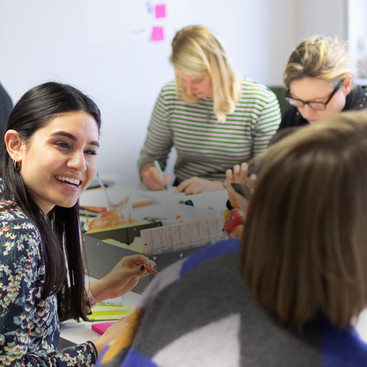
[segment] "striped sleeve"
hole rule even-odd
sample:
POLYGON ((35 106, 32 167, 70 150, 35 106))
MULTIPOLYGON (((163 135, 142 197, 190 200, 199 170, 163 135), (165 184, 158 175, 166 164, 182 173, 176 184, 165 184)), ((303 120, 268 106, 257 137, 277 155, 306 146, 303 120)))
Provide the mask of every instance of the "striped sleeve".
POLYGON ((148 133, 140 156, 139 163, 140 168, 146 163, 158 159, 163 167, 172 146, 176 148, 177 156, 174 171, 176 177, 181 180, 196 176, 211 180, 223 180, 227 169, 250 159, 257 154, 266 149, 270 140, 277 130, 280 122, 280 111, 278 102, 274 93, 264 86, 244 79, 241 84, 241 97, 232 113, 227 114, 225 123, 218 121, 213 109, 213 99, 209 98, 199 100, 198 104, 185 104, 177 98, 174 82, 168 83, 162 90, 157 100, 148 129, 148 133))
POLYGON ((167 87, 163 87, 158 97, 154 107, 145 142, 141 151, 138 163, 139 172, 145 164, 156 160, 160 161, 162 167, 165 167, 167 158, 173 144, 172 141, 172 133, 169 124, 169 112, 167 103, 170 99, 175 98, 176 92, 170 88, 169 88, 167 93, 167 87))
POLYGON ((264 86, 251 82, 247 82, 242 93, 247 98, 257 101, 253 103, 257 106, 253 110, 252 130, 253 142, 253 156, 255 156, 266 149, 268 146, 269 142, 278 129, 281 119, 280 109, 278 99, 274 93, 264 86))

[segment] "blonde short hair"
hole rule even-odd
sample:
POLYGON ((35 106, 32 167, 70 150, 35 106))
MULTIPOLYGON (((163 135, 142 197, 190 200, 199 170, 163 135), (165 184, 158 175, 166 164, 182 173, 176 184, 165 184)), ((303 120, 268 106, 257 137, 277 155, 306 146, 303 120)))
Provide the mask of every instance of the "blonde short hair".
POLYGON ((313 125, 306 126, 268 148, 263 160, 245 222, 241 251, 242 272, 249 287, 256 299, 283 322, 299 328, 321 315, 326 316, 335 326, 344 327, 367 305, 367 111, 343 113, 331 116, 313 125))
POLYGON ((332 81, 336 83, 352 75, 352 58, 348 52, 346 43, 342 43, 337 40, 322 36, 312 36, 298 45, 292 52, 289 59, 283 74, 283 79, 285 86, 289 89, 291 82, 305 78, 314 78, 323 80, 332 81))
POLYGON ((239 80, 236 75, 229 62, 226 52, 222 43, 214 33, 206 27, 198 25, 191 25, 184 28, 177 32, 172 42, 172 53, 170 59, 176 73, 176 87, 178 96, 186 103, 198 103, 198 98, 188 95, 177 74, 177 70, 188 75, 202 75, 207 73, 211 76, 214 104, 214 111, 219 121, 225 121, 227 113, 233 112, 240 96, 239 80))

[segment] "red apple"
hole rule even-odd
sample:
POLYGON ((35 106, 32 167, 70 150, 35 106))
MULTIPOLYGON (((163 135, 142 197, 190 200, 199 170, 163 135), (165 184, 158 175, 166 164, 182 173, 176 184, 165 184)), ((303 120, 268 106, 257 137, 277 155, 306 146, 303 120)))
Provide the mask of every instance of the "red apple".
POLYGON ((240 208, 235 208, 230 210, 225 219, 224 225, 224 229, 229 235, 235 227, 241 224, 243 224, 244 218, 244 213, 240 208))
POLYGON ((235 227, 234 228, 231 232, 229 237, 241 237, 243 232, 244 226, 243 224, 240 224, 235 227))

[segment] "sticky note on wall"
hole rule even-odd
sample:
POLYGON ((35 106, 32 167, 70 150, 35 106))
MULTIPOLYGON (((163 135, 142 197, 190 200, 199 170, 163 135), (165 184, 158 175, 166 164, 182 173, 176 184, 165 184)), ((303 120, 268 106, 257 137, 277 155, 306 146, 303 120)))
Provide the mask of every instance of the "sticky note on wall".
POLYGON ((155 6, 155 18, 165 18, 166 16, 166 5, 164 4, 158 4, 156 5, 155 6))
POLYGON ((164 40, 164 28, 161 26, 154 26, 152 27, 151 36, 151 40, 154 41, 160 41, 164 40))

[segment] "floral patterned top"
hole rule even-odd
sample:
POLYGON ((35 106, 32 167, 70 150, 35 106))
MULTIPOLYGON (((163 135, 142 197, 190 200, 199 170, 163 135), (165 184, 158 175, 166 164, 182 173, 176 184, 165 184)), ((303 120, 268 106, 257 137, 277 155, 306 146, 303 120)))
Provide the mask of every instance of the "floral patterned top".
POLYGON ((83 366, 94 366, 96 358, 94 346, 89 342, 57 351, 57 346, 59 339, 59 323, 57 311, 57 299, 55 294, 42 301, 41 290, 46 278, 43 250, 39 231, 14 202, 2 179, 0 179, 0 366, 56 366, 60 367, 83 366))

